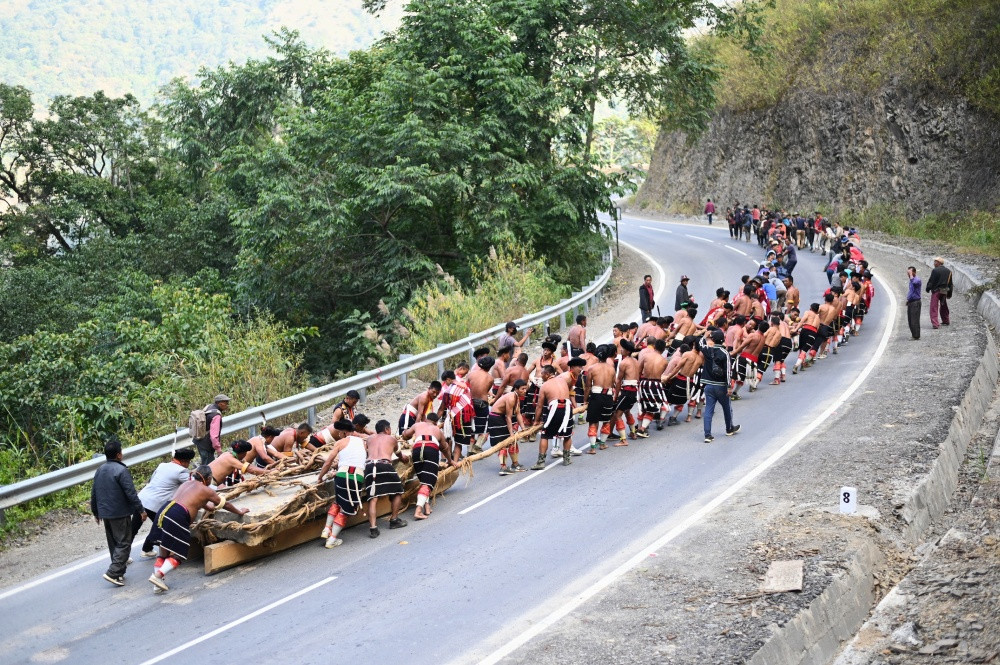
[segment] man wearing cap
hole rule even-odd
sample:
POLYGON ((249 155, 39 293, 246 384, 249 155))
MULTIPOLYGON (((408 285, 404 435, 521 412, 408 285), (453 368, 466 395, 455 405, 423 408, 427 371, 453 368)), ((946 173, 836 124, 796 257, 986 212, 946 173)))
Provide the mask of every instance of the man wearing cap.
POLYGON ((685 307, 684 303, 694 303, 695 301, 690 295, 687 287, 689 279, 688 275, 682 275, 676 291, 675 300, 675 311, 680 310, 685 307))
POLYGON ((702 381, 706 403, 703 417, 705 440, 707 444, 714 440, 711 429, 716 404, 721 404, 726 426, 726 436, 732 436, 740 431, 740 425, 733 425, 733 420, 729 395, 732 378, 731 373, 731 363, 729 355, 722 346, 725 341, 725 336, 720 329, 707 333, 698 346, 704 357, 702 381))
POLYGON ((939 312, 941 325, 950 325, 950 314, 947 299, 951 297, 953 289, 951 270, 944 266, 944 258, 936 257, 933 262, 934 267, 930 274, 925 290, 931 294, 929 311, 931 324, 933 329, 939 329, 939 312))
POLYGON ((512 353, 518 351, 525 343, 534 329, 529 327, 519 341, 514 336, 517 331, 517 325, 512 321, 507 321, 505 328, 505 332, 500 335, 497 343, 499 348, 512 347, 512 353))
POLYGON ((216 453, 222 452, 220 439, 223 414, 229 409, 230 397, 224 394, 217 394, 212 404, 204 406, 206 431, 205 437, 194 440, 195 445, 200 455, 200 465, 209 465, 215 458, 216 453))
POLYGON ((654 294, 652 286, 652 277, 648 274, 644 276, 643 284, 639 288, 639 306, 643 323, 652 317, 652 310, 655 305, 654 294))

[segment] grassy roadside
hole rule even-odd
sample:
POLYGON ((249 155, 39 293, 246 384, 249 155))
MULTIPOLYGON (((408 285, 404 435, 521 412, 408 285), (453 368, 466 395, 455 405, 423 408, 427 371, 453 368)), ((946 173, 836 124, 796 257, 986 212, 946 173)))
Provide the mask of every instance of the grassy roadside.
POLYGON ((944 242, 962 251, 996 257, 1000 257, 1000 213, 987 211, 971 211, 931 214, 912 219, 887 206, 874 206, 860 211, 853 211, 839 215, 839 221, 846 226, 868 229, 899 237, 944 242))

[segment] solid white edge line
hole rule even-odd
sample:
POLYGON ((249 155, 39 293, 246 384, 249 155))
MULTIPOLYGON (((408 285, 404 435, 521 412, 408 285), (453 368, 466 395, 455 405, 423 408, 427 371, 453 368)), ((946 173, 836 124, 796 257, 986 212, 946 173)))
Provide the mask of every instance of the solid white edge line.
POLYGON ((89 566, 102 560, 106 560, 110 562, 110 556, 106 553, 77 563, 69 567, 39 578, 8 590, 0 594, 0 600, 2 600, 19 593, 40 585, 57 578, 83 568, 89 566))
POLYGON ((671 234, 673 233, 673 231, 666 229, 662 229, 653 227, 645 226, 640 225, 640 228, 660 232, 671 234))
POLYGON ((628 242, 624 241, 619 242, 644 258, 651 264, 652 264, 657 272, 659 277, 655 293, 664 293, 666 286, 666 279, 665 272, 659 263, 650 256, 647 252, 628 242))
POLYGON ((725 245, 725 247, 744 256, 748 256, 748 254, 739 249, 736 248, 731 246, 725 245))
MULTIPOLYGON (((524 477, 501 490, 485 498, 463 510, 459 511, 458 515, 464 515, 493 500, 521 485, 539 476, 561 462, 557 461, 551 463, 543 469, 535 471, 531 471, 529 475, 524 477)), ((545 454, 548 455, 548 450, 545 454)))
POLYGON ((278 600, 247 615, 224 625, 200 637, 179 646, 154 658, 145 661, 140 665, 153 665, 233 628, 311 591, 336 579, 336 576, 330 576, 303 589, 278 600))
POLYGON ((714 244, 713 240, 694 235, 689 234, 685 234, 687 237, 704 241, 709 243, 713 243, 714 244))
POLYGON ((559 608, 503 646, 479 661, 480 665, 494 665, 538 635, 551 627, 564 617, 646 559, 654 552, 670 542, 700 521, 776 463, 821 425, 856 392, 872 371, 885 352, 895 324, 897 301, 891 290, 881 277, 876 276, 889 300, 888 321, 879 344, 872 358, 851 385, 825 410, 816 419, 769 457, 693 514, 615 569, 579 593, 559 608))

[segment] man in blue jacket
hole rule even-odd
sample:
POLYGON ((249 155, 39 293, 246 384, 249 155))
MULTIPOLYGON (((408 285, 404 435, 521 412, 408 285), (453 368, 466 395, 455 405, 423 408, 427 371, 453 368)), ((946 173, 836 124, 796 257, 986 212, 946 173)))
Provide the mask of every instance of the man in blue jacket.
POLYGON ((119 586, 124 586, 124 575, 128 564, 133 535, 131 520, 133 513, 143 513, 141 520, 145 518, 142 504, 138 496, 130 472, 122 461, 122 449, 120 441, 115 437, 110 437, 105 444, 104 451, 107 461, 96 471, 91 496, 91 511, 99 525, 103 519, 111 560, 111 564, 103 576, 105 580, 119 586))

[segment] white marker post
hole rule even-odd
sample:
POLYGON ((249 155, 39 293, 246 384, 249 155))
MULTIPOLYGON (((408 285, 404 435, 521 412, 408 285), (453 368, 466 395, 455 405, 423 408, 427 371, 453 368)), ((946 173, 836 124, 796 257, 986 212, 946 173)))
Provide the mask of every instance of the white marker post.
POLYGON ((841 487, 838 497, 838 502, 840 506, 840 513, 845 514, 854 514, 857 509, 857 489, 853 487, 845 487, 841 487))

